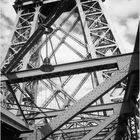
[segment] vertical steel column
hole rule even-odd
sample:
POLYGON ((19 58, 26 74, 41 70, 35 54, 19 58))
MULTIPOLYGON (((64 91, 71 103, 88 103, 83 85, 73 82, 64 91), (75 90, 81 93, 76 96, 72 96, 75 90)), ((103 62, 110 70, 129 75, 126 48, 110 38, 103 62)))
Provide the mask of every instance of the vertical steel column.
MULTIPOLYGON (((57 11, 59 13, 53 12, 48 14, 47 8, 46 8, 49 4, 45 7, 45 13, 47 17, 47 28, 52 30, 50 34, 46 34, 48 38, 44 40, 45 43, 42 43, 41 37, 43 34, 45 29, 44 25, 38 26, 40 27, 37 31, 36 28, 40 22, 39 18, 40 14, 40 4, 28 5, 26 8, 21 6, 22 7, 21 14, 19 15, 17 24, 14 33, 9 51, 5 61, 4 68, 6 67, 20 50, 25 44, 27 41, 29 47, 27 51, 29 51, 26 55, 16 66, 12 72, 20 70, 40 67, 39 60, 44 55, 40 53, 40 50, 46 42, 48 48, 49 58, 54 65, 61 64, 58 61, 61 56, 63 51, 67 48, 69 50, 75 55, 82 61, 88 59, 93 58, 97 58, 121 54, 113 34, 109 26, 106 18, 103 12, 100 4, 100 0, 73 0, 72 3, 73 6, 69 6, 69 9, 64 10, 58 8, 57 11), (79 33, 77 38, 75 35, 77 31, 82 32, 84 37, 84 41, 79 39, 78 38, 82 33, 79 33), (38 37, 35 33, 33 37, 30 36, 36 31, 40 36, 38 37), (33 41, 34 46, 30 51, 30 48, 33 41), (57 19, 64 11, 64 13, 57 21, 57 19), (78 46, 80 49, 75 48, 78 46), (82 27, 82 31, 78 31, 81 29, 82 27), (37 42, 35 40, 39 38, 37 42), (91 54, 90 58, 89 58, 89 54, 91 54), (78 26, 81 26, 79 29, 78 26), (80 50, 83 49, 83 52, 80 50)), ((52 105, 51 103, 58 103, 53 105, 52 109, 60 110, 65 107, 65 110, 54 119, 51 118, 49 122, 50 126, 42 121, 44 126, 40 129, 27 137, 28 140, 35 139, 61 139, 64 134, 63 139, 69 140, 70 139, 81 139, 81 138, 85 140, 90 139, 95 136, 101 132, 100 138, 113 131, 111 128, 115 126, 114 120, 118 118, 120 111, 112 115, 108 113, 109 114, 102 113, 107 110, 101 109, 102 110, 83 114, 80 113, 84 110, 97 101, 101 100, 102 104, 103 102, 102 98, 112 87, 116 88, 115 86, 119 83, 119 87, 121 87, 120 81, 126 77, 129 73, 130 58, 126 58, 126 60, 118 60, 118 65, 119 69, 114 75, 110 76, 113 71, 109 70, 94 73, 90 82, 94 81, 95 87, 87 92, 86 89, 81 91, 82 95, 86 90, 87 94, 83 98, 75 100, 74 96, 85 86, 82 86, 86 83, 89 84, 88 80, 89 76, 88 69, 84 75, 76 74, 80 77, 74 79, 73 75, 65 77, 60 77, 49 79, 44 80, 39 83, 36 81, 30 81, 26 83, 21 83, 20 85, 25 93, 29 93, 24 97, 33 97, 32 101, 36 102, 37 86, 42 83, 45 88, 45 93, 51 95, 45 100, 43 108, 52 105), (77 133, 69 132, 68 129, 79 129, 80 127, 84 129, 77 133), (94 127, 90 132, 86 130, 90 125, 94 127), (101 117, 103 119, 96 121, 97 117, 101 117), (76 122, 76 117, 82 121, 80 122, 76 122), (94 121, 88 121, 88 118, 92 118, 94 121), (67 130, 67 133, 63 132, 66 128, 67 130), (73 84, 70 80, 74 80, 73 84), (69 121, 73 121, 73 123, 69 123, 69 121), (57 131, 62 132, 56 134, 57 131), (51 135, 51 138, 47 137, 51 135), (105 79, 104 83, 102 81, 105 79), (68 85, 70 87, 67 89, 68 85), (100 121, 103 123, 101 125, 100 121)), ((20 110, 23 117, 26 122, 26 119, 18 102, 14 92, 18 92, 16 91, 19 90, 18 85, 14 85, 14 91, 13 91, 8 84, 9 90, 14 96, 16 103, 20 110)), ((61 2, 58 2, 60 7, 61 8, 67 5, 68 0, 63 0, 62 7, 61 6, 61 2)), ((29 110, 27 112, 27 118, 30 117, 34 118, 38 112, 36 110, 35 115, 28 114, 29 110)), ((35 106, 29 102, 27 102, 31 105, 31 109, 35 106)), ((23 101, 21 96, 20 102, 22 105, 23 101)), ((70 56, 73 63, 76 60, 72 60, 72 56, 70 56)), ((114 133, 105 138, 111 137, 114 133)), ((60 61, 65 61, 65 56, 64 58, 60 61)), ((21 51, 21 57, 23 54, 21 51)), ((39 110, 41 113, 41 108, 39 110)), ((15 62, 16 65, 16 59, 15 62)))
MULTIPOLYGON (((79 1, 81 0, 76 0, 77 6, 79 13, 82 25, 82 26, 85 36, 87 43, 88 48, 87 46, 88 51, 91 55, 91 57, 92 59, 97 58, 96 51, 96 47, 95 49, 96 44, 93 44, 93 42, 90 33, 91 35, 90 30, 88 27, 86 19, 86 15, 83 10, 82 6, 82 2, 79 1)), ((96 87, 99 83, 103 82, 103 78, 101 72, 95 72, 91 74, 93 82, 93 86, 96 87)), ((99 99, 101 100, 101 103, 105 102, 102 100, 104 99, 99 99)))
POLYGON ((128 120, 128 128, 130 129, 131 135, 130 136, 132 140, 137 140, 138 138, 137 129, 138 131, 138 129, 136 125, 137 124, 136 121, 136 116, 131 116, 133 117, 130 116, 128 120))
MULTIPOLYGON (((37 3, 36 5, 31 8, 27 7, 23 7, 22 4, 15 10, 17 10, 17 14, 15 27, 14 27, 12 36, 9 44, 10 46, 4 62, 2 67, 5 68, 19 51, 24 45, 26 42, 34 32, 38 26, 40 13, 40 4, 37 3)), ((28 67, 28 63, 34 63, 35 66, 39 64, 39 54, 36 53, 36 55, 32 55, 33 53, 33 51, 36 46, 18 63, 17 64, 13 71, 15 71, 29 69, 28 67), (36 60, 35 57, 38 57, 36 60)), ((14 91, 16 92, 15 96, 18 95, 17 99, 19 100, 19 103, 22 103, 23 95, 16 89, 18 89, 18 85, 15 84, 15 89, 14 91)), ((34 97, 35 101, 36 100, 37 88, 37 83, 35 82, 31 84, 30 84, 32 88, 32 93, 34 97)), ((20 84, 20 85, 24 91, 26 86, 26 88, 27 88, 26 84, 20 84)), ((19 115, 19 112, 18 113, 19 115)))
MULTIPOLYGON (((113 55, 116 53, 114 53, 115 51, 120 53, 120 51, 115 41, 114 37, 110 28, 106 20, 106 18, 102 10, 101 6, 101 2, 97 1, 98 0, 88 1, 88 0, 86 1, 76 0, 77 6, 79 13, 82 25, 82 26, 88 46, 88 50, 91 55, 91 56, 93 59, 98 57, 102 57, 98 54, 98 48, 100 48, 101 46, 102 51, 100 51, 104 54, 103 58, 104 57, 107 55, 104 53, 109 52, 113 52, 109 54, 109 55, 113 55), (104 48, 103 45, 99 42, 102 42, 103 38, 105 40, 107 40, 107 36, 108 36, 109 41, 106 45, 104 40, 104 48), (111 45, 112 47, 112 42, 114 42, 115 46, 116 46, 113 51, 111 47, 111 45), (111 35, 106 35, 110 33, 110 34, 111 35)), ((93 73, 92 74, 93 84, 95 87, 101 83, 103 82, 103 72, 95 72, 93 73)), ((107 99, 100 98, 100 102, 103 103, 107 99)), ((103 113, 106 115, 106 112, 103 113)))
MULTIPOLYGON (((10 62, 14 57, 15 54, 18 53, 18 52, 24 45, 31 35, 31 32, 32 34, 35 30, 35 27, 32 26, 32 23, 37 21, 35 20, 34 19, 35 11, 31 12, 30 13, 29 9, 22 9, 22 7, 18 8, 20 9, 17 9, 18 16, 17 17, 17 21, 14 31, 10 45, 8 52, 3 65, 3 68, 5 68, 10 62)), ((21 70, 21 69, 23 65, 23 59, 22 62, 18 63, 16 67, 15 67, 13 71, 16 71, 21 70)))
MULTIPOLYGON (((92 58, 104 57, 110 55, 114 55, 119 54, 121 53, 116 42, 112 32, 105 16, 102 10, 101 3, 101 2, 97 0, 89 1, 88 0, 86 1, 76 0, 77 4, 77 8, 78 8, 82 24, 83 29, 85 34, 86 39, 89 46, 89 53, 91 53, 92 58)), ((98 83, 101 83, 103 80, 102 73, 97 72, 97 79, 98 83)))
POLYGON ((84 32, 83 31, 88 47, 87 48, 89 52, 90 53, 91 53, 92 58, 96 58, 96 50, 91 38, 90 33, 90 31, 87 24, 86 17, 81 5, 83 4, 79 1, 81 0, 76 0, 77 6, 81 21, 83 30, 84 32))
MULTIPOLYGON (((23 59, 23 65, 22 69, 29 69, 29 66, 28 66, 30 62, 30 65, 34 65, 35 67, 38 66, 40 60, 39 59, 39 50, 37 55, 37 52, 36 55, 33 55, 33 50, 38 46, 36 45, 32 48, 34 49, 32 49, 27 53, 23 59), (38 59, 33 59, 36 57, 38 59)), ((34 9, 35 10, 33 14, 34 14, 34 15, 31 25, 30 38, 31 36, 37 28, 39 23, 38 20, 39 22, 39 18, 40 10, 41 6, 38 4, 37 3, 34 9)), ((24 83, 22 86, 23 90, 26 90, 24 89, 29 87, 30 89, 30 91, 34 98, 34 101, 36 104, 37 100, 36 102, 37 98, 37 90, 38 88, 37 83, 39 82, 35 81, 31 83, 27 86, 27 83, 24 83), (29 86, 30 84, 30 88, 29 86)), ((20 101, 21 104, 23 98, 23 94, 21 94, 20 101)))
MULTIPOLYGON (((28 37, 32 37, 31 36, 34 32, 38 26, 38 20, 40 12, 39 13, 41 6, 40 5, 36 5, 35 9, 34 7, 35 10, 33 20, 31 26, 30 36, 28 37)), ((29 51, 23 59, 23 69, 26 69, 27 65, 28 62, 29 64, 30 54, 31 54, 33 49, 30 51, 29 51)), ((34 46, 34 48, 35 48, 35 47, 34 46)), ((37 62, 36 61, 36 63, 37 63, 37 62)))

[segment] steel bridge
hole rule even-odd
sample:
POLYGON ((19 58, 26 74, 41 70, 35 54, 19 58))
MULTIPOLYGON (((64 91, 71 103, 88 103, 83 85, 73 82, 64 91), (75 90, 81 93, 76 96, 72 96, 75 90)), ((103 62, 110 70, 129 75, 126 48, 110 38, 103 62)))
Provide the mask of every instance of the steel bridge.
POLYGON ((117 42, 113 29, 109 23, 109 19, 106 14, 103 4, 104 0, 27 0, 16 0, 13 6, 17 14, 16 22, 11 35, 9 49, 1 67, 1 95, 2 99, 1 104, 1 126, 2 130, 1 135, 2 140, 138 140, 139 119, 139 106, 138 102, 139 86, 139 30, 138 30, 133 53, 123 54, 121 48, 117 42))

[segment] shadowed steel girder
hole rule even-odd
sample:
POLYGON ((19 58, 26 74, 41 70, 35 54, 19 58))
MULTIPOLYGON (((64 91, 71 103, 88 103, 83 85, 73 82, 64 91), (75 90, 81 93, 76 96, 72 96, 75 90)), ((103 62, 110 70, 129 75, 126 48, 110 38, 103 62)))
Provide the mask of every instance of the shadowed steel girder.
MULTIPOLYGON (((112 122, 119 117, 120 113, 120 112, 118 109, 114 114, 109 117, 105 119, 104 123, 102 123, 102 125, 97 126, 96 129, 94 129, 91 131, 85 136, 81 139, 79 140, 89 140, 102 130, 104 128, 112 122), (117 113, 117 111, 118 111, 118 112, 117 113)), ((121 109, 121 108, 120 107, 120 109, 121 109)))
POLYGON ((115 129, 105 137, 104 140, 107 140, 116 134, 117 130, 118 129, 115 129))
MULTIPOLYGON (((88 107, 87 109, 80 113, 83 114, 93 112, 95 112, 107 110, 113 110, 113 108, 117 108, 115 107, 120 106, 121 107, 123 103, 113 103, 109 104, 105 104, 101 105, 93 106, 88 107)), ((55 117, 64 111, 65 110, 57 110, 59 111, 56 110, 54 111, 49 111, 43 112, 46 114, 46 118, 50 118, 55 117)), ((34 118, 28 118, 28 120, 33 119, 39 119, 45 116, 41 114, 40 114, 38 115, 34 118)), ((127 104, 126 102, 125 104, 127 104)), ((29 115, 28 113, 27 115, 29 115)))
MULTIPOLYGON (((101 127, 106 127, 107 125, 108 124, 109 124, 116 119, 117 119, 117 118, 119 115, 132 112, 132 106, 128 103, 119 103, 117 104, 112 104, 112 108, 111 105, 110 103, 110 105, 106 105, 108 107, 104 107, 106 106, 104 104, 103 106, 103 111, 105 108, 108 109, 113 109, 114 112, 113 115, 110 116, 105 118, 104 121, 107 122, 103 125, 100 125, 100 123, 97 129, 97 126, 94 130, 94 127, 88 127, 84 129, 87 131, 92 130, 91 133, 92 135, 94 131, 95 134, 95 129, 98 133, 98 131, 102 130, 101 127)), ((69 129, 65 130, 67 129, 62 130, 66 133, 70 133, 75 132, 82 131, 83 128, 73 128, 75 129, 70 128, 69 129)), ((96 112, 95 108, 96 108, 98 112, 100 110, 102 110, 101 107, 97 108, 95 107, 94 109, 94 107, 93 106, 94 110, 93 108, 93 113, 95 110, 96 112)), ((54 134, 62 133, 62 132, 60 129, 58 132, 57 130, 54 134)), ((86 138, 85 140, 87 140, 86 138)))
MULTIPOLYGON (((131 107, 133 106, 129 104, 131 103, 118 103, 114 104, 110 104, 95 106, 89 108, 84 111, 85 113, 90 112, 105 110, 109 110, 113 109, 115 113, 109 117, 108 115, 105 119, 104 117, 103 119, 105 123, 104 125, 105 127, 107 122, 107 124, 111 124, 109 123, 112 122, 115 118, 116 120, 118 116, 122 114, 129 113, 131 112, 133 107, 131 107)), ((69 134, 71 133, 80 132, 84 130, 85 131, 90 131, 94 129, 94 131, 96 127, 97 129, 97 125, 95 128, 94 126, 90 127, 85 127, 84 129, 84 125, 83 127, 71 128, 64 128, 53 133, 54 135, 63 134, 63 133, 65 134, 69 133, 69 134)), ((70 123, 75 123, 73 122, 77 123, 79 121, 77 120, 74 120, 70 121, 70 123)), ((98 128, 98 129, 102 127, 103 127, 102 123, 100 121, 98 128)), ((111 135, 107 135, 107 136, 104 137, 107 138, 111 135)), ((113 133, 114 132, 113 130, 111 134, 113 133)), ((60 112, 58 111, 58 113, 62 113, 60 112)), ((53 112, 51 113, 55 113, 57 112, 53 112)), ((49 113, 46 114, 49 115, 49 113)), ((81 121, 83 120, 78 120, 81 121)), ((84 120, 87 121, 89 120, 84 120)), ((116 133, 116 130, 115 131, 116 133)))
POLYGON ((82 73, 87 72, 99 71, 99 70, 115 68, 121 64, 119 61, 119 59, 124 59, 127 57, 129 60, 130 62, 132 55, 136 56, 139 54, 134 54, 130 53, 132 54, 128 54, 117 56, 108 57, 104 58, 96 59, 91 60, 83 61, 72 63, 67 64, 59 65, 54 66, 54 71, 50 72, 43 72, 38 68, 39 69, 28 70, 11 73, 9 73, 5 75, 2 74, 0 78, 1 82, 8 81, 11 83, 17 83, 29 81, 45 79, 46 78, 53 78, 55 77, 69 75, 82 73))
MULTIPOLYGON (((31 5, 36 3, 36 1, 28 0, 29 1, 25 0, 26 1, 22 0, 22 6, 24 6, 31 5)), ((46 4, 54 2, 59 2, 61 0, 43 0, 42 3, 42 4, 46 4)), ((16 9, 16 6, 15 7, 16 9)))
POLYGON ((7 73, 12 71, 15 66, 27 53, 36 43, 41 38, 45 31, 45 28, 49 28, 56 20, 63 12, 67 7, 67 6, 71 4, 72 0, 71 1, 67 0, 63 0, 55 7, 55 11, 54 8, 47 17, 44 22, 45 23, 42 23, 28 40, 20 50, 17 54, 16 53, 13 59, 12 59, 8 65, 4 66, 3 67, 1 70, 2 73, 7 73))
MULTIPOLYGON (((82 113, 82 114, 86 113, 95 112, 106 110, 111 110, 117 106, 121 106, 123 104, 121 103, 112 103, 110 104, 106 104, 102 105, 92 106, 88 107, 87 109, 80 113, 82 113)), ((65 110, 57 110, 59 111, 56 110, 54 111, 47 111, 43 113, 46 113, 46 117, 50 118, 55 117, 64 111, 65 110)), ((34 118, 35 120, 38 116, 38 118, 42 117, 42 114, 38 115, 34 118)))
MULTIPOLYGON (((57 9, 52 12, 46 16, 44 24, 39 24, 39 28, 35 32, 23 46, 23 47, 17 54, 13 55, 14 59, 7 64, 2 71, 4 73, 0 80, 3 82, 7 82, 10 84, 16 83, 20 83, 57 77, 96 71, 107 69, 113 69, 118 70, 114 73, 111 73, 112 77, 108 78, 101 84, 94 89, 81 99, 75 103, 66 110, 61 109, 57 112, 43 112, 50 115, 50 116, 40 114, 31 119, 47 118, 56 117, 49 122, 50 126, 46 125, 38 131, 42 134, 38 137, 36 131, 32 134, 27 136, 27 140, 35 139, 39 140, 43 137, 49 139, 48 137, 53 134, 55 138, 51 137, 53 139, 57 138, 57 140, 61 140, 61 134, 65 135, 64 139, 69 140, 77 139, 82 138, 82 140, 90 139, 95 136, 100 135, 100 139, 103 139, 101 135, 103 132, 104 138, 106 137, 106 139, 111 137, 112 135, 106 135, 107 133, 109 134, 108 125, 110 127, 114 126, 114 120, 117 120, 121 113, 126 113, 122 111, 127 111, 132 114, 132 110, 125 109, 126 103, 112 104, 97 106, 89 106, 94 103, 110 90, 112 88, 119 83, 128 76, 129 78, 133 76, 135 70, 138 71, 138 67, 137 63, 138 58, 138 54, 133 53, 119 56, 103 58, 104 59, 97 59, 80 62, 66 64, 60 65, 54 65, 54 71, 50 72, 43 72, 39 69, 29 70, 14 72, 10 73, 18 63, 26 54, 30 49, 34 47, 41 37, 46 27, 50 27, 59 17, 63 11, 66 5, 70 4, 66 2, 70 2, 73 0, 62 0, 61 2, 57 2, 60 0, 47 0, 41 1, 23 0, 21 6, 24 10, 24 7, 29 6, 29 8, 39 3, 40 6, 44 6, 45 4, 54 2, 58 3, 57 9), (107 111, 109 110, 114 111, 112 115, 108 116, 106 114, 102 117, 102 121, 98 120, 96 128, 94 126, 89 128, 87 124, 80 125, 80 119, 77 123, 81 126, 76 128, 76 117, 81 117, 85 115, 89 115, 93 112, 107 111), (86 126, 85 130, 90 132, 84 134, 83 126, 86 126), (70 139, 64 134, 70 132, 70 139), (81 131, 83 132, 72 134, 74 131, 77 132, 81 131), (74 128, 71 126, 75 124, 74 128), (130 60, 134 57, 133 61, 130 60)), ((88 0, 80 1, 76 5, 82 7, 78 10, 84 29, 85 37, 90 37, 87 40, 87 44, 95 49, 92 45, 97 46, 95 50, 89 51, 90 53, 94 53, 94 51, 99 55, 108 56, 107 50, 111 51, 112 55, 121 54, 118 48, 115 40, 112 34, 105 17, 102 12, 101 8, 97 0, 92 1, 88 0), (91 23, 85 27, 84 26, 86 22, 91 23), (91 35, 93 40, 89 40, 91 35), (89 29, 90 33, 85 31, 89 29), (85 14, 85 17, 81 16, 85 14), (97 24, 99 27, 96 28, 97 24), (98 40, 94 40, 95 38, 98 40)), ((54 93, 54 96, 50 96, 55 100, 57 92, 61 90, 65 96, 62 101, 67 98, 72 99, 70 95, 64 94, 63 88, 62 88, 49 79, 49 83, 57 89, 56 92, 54 90, 50 90, 54 93)), ((60 43, 54 50, 50 57, 52 58, 56 53, 60 46, 65 40, 66 37, 70 36, 69 30, 62 39, 58 36, 60 43)), ((65 41, 65 45, 69 48, 83 60, 86 58, 84 56, 70 46, 67 45, 65 41)), ((79 19, 76 19, 76 21, 71 28, 71 30, 74 28, 79 19)), ((34 63, 29 62, 31 68, 34 68, 34 63)), ((134 88, 125 93, 130 95, 134 88)), ((80 84, 77 88, 77 90, 80 90, 80 84)), ((136 78, 133 78, 132 83, 134 82, 136 78)), ((89 120, 85 116, 84 120, 89 120)), ((134 86, 130 82, 130 86, 134 86)), ((48 89, 50 89, 48 85, 46 84, 48 89)), ((63 30, 60 26, 60 31, 63 30)), ((23 36, 22 32, 20 36, 23 36)), ((116 122, 115 123, 119 123, 118 121, 116 122)), ((96 80, 98 80, 98 76, 96 80)), ((96 122, 96 120, 92 120, 96 122)), ((83 121, 81 124, 85 122, 83 121)), ((56 35, 53 36, 57 37, 56 35)), ((58 93, 59 96, 62 98, 58 93)), ((47 8, 44 9, 47 10, 47 8)), ((36 86, 36 84, 33 85, 36 86)))
POLYGON ((22 131, 20 132, 25 131, 29 131, 30 130, 26 125, 26 123, 13 114, 2 107, 1 108, 0 110, 1 116, 0 120, 5 123, 9 125, 10 126, 11 126, 19 131, 22 131))
MULTIPOLYGON (((138 66, 137 64, 138 58, 138 54, 137 57, 129 56, 118 60, 119 70, 114 73, 111 77, 107 79, 102 83, 90 92, 85 96, 78 101, 78 102, 73 105, 71 105, 68 109, 64 111, 51 121, 50 122, 50 127, 49 129, 45 131, 46 127, 47 126, 42 127, 42 128, 45 133, 45 137, 41 139, 43 140, 45 139, 49 136, 56 131, 73 118, 78 114, 88 107, 89 106, 100 97, 103 95, 126 77, 133 71, 138 70, 138 66), (131 63, 131 61, 134 62, 136 63, 131 63)), ((118 112, 116 116, 116 114, 112 115, 112 121, 116 119, 119 115, 118 113, 121 111, 118 112)), ((27 138, 30 139, 30 137, 27 138)))

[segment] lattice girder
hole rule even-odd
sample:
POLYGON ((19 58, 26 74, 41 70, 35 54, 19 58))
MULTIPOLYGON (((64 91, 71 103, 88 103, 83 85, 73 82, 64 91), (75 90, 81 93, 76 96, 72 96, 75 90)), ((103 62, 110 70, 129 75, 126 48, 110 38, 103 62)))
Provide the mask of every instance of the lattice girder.
MULTIPOLYGON (((113 63, 109 65, 111 58, 107 64, 104 59, 103 64, 98 64, 95 59, 95 64, 87 60, 117 55, 121 54, 120 50, 102 9, 101 2, 98 0, 73 0, 71 5, 68 10, 63 11, 62 7, 69 4, 67 0, 63 0, 61 6, 61 2, 58 2, 57 14, 55 11, 48 14, 42 12, 43 3, 37 4, 33 13, 30 11, 26 11, 25 5, 22 10, 21 15, 13 36, 11 45, 8 52, 12 57, 7 55, 6 62, 9 62, 3 66, 5 70, 7 65, 9 65, 6 76, 2 75, 2 80, 8 82, 12 85, 14 92, 19 92, 26 98, 26 102, 24 105, 22 98, 19 104, 22 110, 28 123, 35 123, 39 128, 46 123, 42 118, 45 118, 49 122, 43 127, 45 132, 48 126, 47 135, 43 132, 36 132, 28 137, 28 139, 35 139, 36 133, 39 133, 37 139, 50 136, 50 139, 80 139, 88 136, 88 133, 95 124, 95 128, 101 127, 99 122, 107 119, 108 124, 104 123, 105 127, 98 133, 95 136, 101 139, 110 137, 108 133, 114 134, 116 128, 112 129, 118 122, 114 121, 118 118, 119 114, 112 116, 105 110, 97 111, 96 114, 99 118, 101 114, 104 119, 98 120, 95 118, 92 122, 87 119, 92 116, 92 113, 80 114, 84 109, 89 107, 89 105, 100 105, 104 103, 112 103, 112 101, 118 102, 123 101, 123 99, 127 82, 127 78, 122 82, 119 81, 123 79, 129 74, 129 66, 132 54, 126 56, 126 58, 119 56, 117 61, 113 58, 113 63), (42 72, 39 67, 42 66, 44 59, 48 57, 55 70, 51 72, 42 72), (43 113, 46 111, 55 110, 63 110, 64 108, 65 110, 55 118, 47 118, 47 113, 43 113), (120 100, 113 99, 111 102, 110 96, 115 96, 117 91, 121 95, 122 95, 120 100), (103 97, 104 92, 99 90, 102 85, 105 89, 106 94, 103 97), (78 119, 76 123, 75 115, 78 118, 84 118, 81 123, 78 119), (42 94, 44 94, 44 96, 40 103, 37 102, 42 94), (128 63, 124 71, 120 69, 128 63), (85 99, 88 95, 92 96, 89 100, 85 99), (77 133, 73 133, 73 129, 77 129, 77 133), (14 62, 14 65, 10 66, 10 62, 14 62), (95 96, 91 95, 94 90, 95 96), (90 62, 93 68, 89 67, 90 62), (22 70, 24 71, 14 72, 18 70, 22 70), (22 48, 24 52, 20 52, 22 48), (16 58, 11 61, 14 56, 16 58), (120 60, 118 59, 124 59, 124 61, 120 60), (109 88, 113 86, 112 90, 109 88), (39 113, 41 113, 41 118, 39 114, 39 113), (33 122, 32 120, 38 120, 33 122), (110 124, 112 126, 106 126, 110 124), (74 112, 72 111, 74 107, 74 112), (110 116, 106 118, 109 114, 110 116)), ((16 104, 14 109, 17 110, 16 104)))
MULTIPOLYGON (((8 51, 7 55, 3 64, 3 69, 8 65, 15 55, 16 54, 18 53, 21 48, 22 48, 29 38, 33 33, 36 30, 37 26, 38 26, 36 20, 37 22, 39 15, 40 17, 39 12, 40 6, 36 6, 38 7, 34 7, 34 11, 32 12, 31 12, 27 9, 19 9, 17 12, 18 16, 17 17, 17 22, 13 32, 11 43, 11 44, 8 51)), ((16 67, 15 67, 13 71, 16 71, 22 69, 23 65, 24 65, 24 70, 27 66, 27 62, 22 60, 21 61, 23 62, 18 63, 16 67), (23 64, 24 63, 26 62, 26 64, 23 64)))

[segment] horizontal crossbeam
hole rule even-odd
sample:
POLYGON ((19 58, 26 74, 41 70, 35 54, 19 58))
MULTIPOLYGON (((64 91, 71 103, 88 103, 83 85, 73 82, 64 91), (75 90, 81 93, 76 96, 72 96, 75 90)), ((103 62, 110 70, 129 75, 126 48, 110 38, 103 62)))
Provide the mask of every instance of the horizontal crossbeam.
MULTIPOLYGON (((36 3, 36 1, 30 0, 26 1, 28 0, 22 0, 22 6, 30 5, 36 3)), ((42 3, 45 4, 55 2, 60 2, 60 0, 43 0, 42 3)), ((41 0, 40 1, 41 3, 41 0)))
POLYGON ((104 122, 97 126, 96 129, 92 129, 92 131, 91 131, 81 139, 79 140, 89 140, 98 134, 99 132, 110 124, 112 123, 110 122, 112 122, 118 118, 121 114, 128 113, 132 112, 132 106, 129 104, 122 104, 121 106, 119 105, 114 108, 114 114, 104 120, 104 122))
MULTIPOLYGON (((92 112, 97 112, 107 110, 105 111, 114 110, 112 109, 118 106, 122 106, 123 103, 110 103, 112 104, 107 104, 92 106, 88 107, 87 109, 80 113, 83 114, 84 114, 92 112)), ((43 112, 47 115, 45 117, 47 118, 51 118, 55 117, 64 111, 65 110, 60 110, 56 111, 51 111, 43 112)), ((26 120, 39 119, 44 118, 44 116, 45 115, 41 114, 41 111, 39 115, 38 115, 34 118, 29 118, 26 120)), ((28 113, 27 115, 29 115, 28 113)))
MULTIPOLYGON (((50 126, 49 130, 44 130, 44 138, 41 139, 44 140, 53 133, 58 130, 65 124, 72 119, 77 115, 87 108, 94 102, 106 93, 111 89, 125 78, 133 71, 137 70, 140 68, 136 65, 138 64, 132 63, 130 62, 134 60, 136 63, 137 59, 133 56, 133 58, 131 54, 130 58, 129 56, 127 56, 118 60, 118 65, 120 69, 121 70, 116 71, 111 77, 105 80, 105 81, 95 88, 90 92, 82 98, 76 103, 73 105, 72 105, 66 110, 61 113, 51 121, 49 122, 50 126)), ((113 120, 117 117, 115 116, 111 116, 113 117, 112 120, 113 120)), ((47 128, 46 127, 45 125, 43 128, 42 126, 42 130, 47 128)))
POLYGON ((120 59, 125 59, 126 56, 127 58, 128 56, 129 62, 132 56, 136 56, 139 54, 135 54, 129 53, 131 54, 128 54, 117 56, 108 57, 104 58, 88 60, 86 61, 82 61, 66 64, 58 65, 54 66, 54 71, 50 72, 44 72, 39 69, 40 68, 36 69, 22 71, 10 73, 4 75, 4 74, 1 75, 0 80, 2 82, 8 81, 11 83, 17 83, 31 81, 35 80, 39 80, 48 78, 52 78, 62 76, 77 74, 81 73, 97 71, 107 69, 115 68, 119 67, 118 63, 120 63, 119 60, 120 59))
POLYGON ((96 129, 94 129, 87 134, 86 136, 81 139, 82 140, 90 140, 92 138, 104 128, 116 119, 118 118, 119 114, 114 114, 112 115, 106 119, 105 120, 102 124, 96 127, 96 129))

